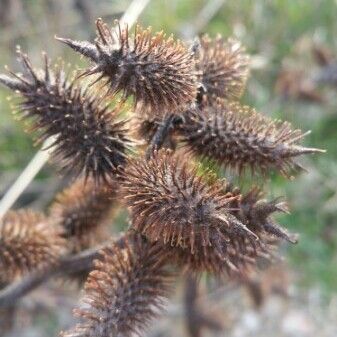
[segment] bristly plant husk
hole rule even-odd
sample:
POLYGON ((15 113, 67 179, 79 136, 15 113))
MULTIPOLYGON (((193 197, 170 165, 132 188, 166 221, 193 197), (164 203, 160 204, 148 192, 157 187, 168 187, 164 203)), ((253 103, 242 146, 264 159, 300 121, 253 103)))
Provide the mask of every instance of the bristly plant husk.
POLYGON ((175 156, 167 150, 162 150, 154 154, 150 160, 138 159, 133 159, 129 161, 124 171, 122 187, 124 198, 130 210, 133 228, 146 236, 149 241, 162 243, 165 248, 173 252, 176 258, 196 271, 208 271, 218 274, 231 271, 240 272, 246 269, 247 262, 254 263, 257 256, 268 253, 264 243, 256 234, 234 216, 232 206, 240 196, 226 191, 226 184, 222 181, 209 181, 197 174, 196 169, 191 167, 182 156, 175 156))
POLYGON ((200 48, 196 58, 196 68, 198 72, 198 79, 201 84, 199 91, 199 100, 204 94, 210 99, 214 99, 217 97, 230 100, 239 98, 243 93, 249 73, 249 58, 240 42, 234 39, 224 40, 219 34, 213 39, 209 38, 207 34, 200 38, 200 48))
POLYGON ((238 103, 221 101, 217 101, 217 103, 189 110, 183 115, 185 120, 180 129, 182 139, 189 151, 199 156, 212 159, 222 166, 235 169, 239 174, 248 169, 253 173, 257 171, 267 174, 271 170, 279 171, 284 177, 290 177, 291 173, 302 169, 301 165, 295 161, 296 157, 305 154, 310 154, 324 151, 319 149, 302 147, 297 143, 307 134, 298 129, 292 129, 291 123, 273 120, 258 113, 253 109, 247 106, 242 106, 238 103))
POLYGON ((139 234, 126 234, 124 237, 103 250, 100 259, 95 262, 95 268, 89 275, 84 287, 85 292, 82 301, 82 307, 74 311, 75 315, 82 319, 82 323, 78 324, 75 328, 62 334, 63 337, 100 337, 123 336, 130 337, 143 331, 162 307, 165 299, 169 293, 173 275, 166 268, 167 256, 158 246, 147 243, 139 234))
POLYGON ((107 222, 111 220, 112 211, 117 193, 118 187, 116 183, 110 184, 100 184, 99 186, 91 179, 85 181, 82 177, 73 183, 56 196, 55 200, 50 207, 49 214, 50 221, 57 226, 63 228, 63 237, 66 239, 69 252, 76 253, 95 246, 105 241, 111 234, 108 229, 107 222))
POLYGON ((110 93, 122 92, 124 98, 134 95, 134 102, 144 110, 161 115, 165 112, 180 112, 192 103, 196 97, 197 87, 195 69, 194 52, 190 50, 180 41, 175 41, 172 36, 167 39, 162 31, 153 35, 150 28, 143 29, 137 24, 133 37, 129 37, 129 31, 127 26, 121 27, 117 21, 118 32, 116 37, 110 27, 99 18, 96 22, 98 38, 94 44, 84 41, 74 41, 69 39, 57 38, 62 42, 87 58, 93 63, 92 67, 83 73, 83 75, 99 74, 98 80, 103 79, 110 93))
POLYGON ((251 235, 242 224, 229 214, 229 204, 235 199, 230 193, 226 194, 222 193, 225 185, 220 181, 214 183, 210 186, 197 174, 196 169, 191 169, 181 157, 172 155, 167 149, 155 153, 151 160, 139 159, 131 159, 126 166, 123 178, 123 188, 124 198, 130 210, 132 219, 132 227, 143 234, 152 242, 158 241, 167 244, 189 248, 192 252, 200 246, 212 246, 213 235, 219 235, 222 227, 228 236, 243 233, 251 235))
MULTIPOLYGON (((289 212, 287 203, 281 198, 277 198, 269 201, 264 198, 264 193, 261 188, 254 186, 247 193, 243 194, 239 200, 234 200, 232 207, 235 211, 231 212, 244 224, 251 230, 259 236, 270 242, 284 240, 293 243, 297 243, 297 235, 288 232, 275 221, 272 215, 275 213, 287 213, 289 212)), ((235 195, 240 195, 240 190, 237 188, 232 189, 228 187, 227 191, 229 191, 235 195)))
POLYGON ((18 113, 25 119, 32 119, 33 126, 30 131, 37 131, 40 135, 37 141, 41 142, 50 137, 55 137, 53 144, 53 159, 60 164, 63 171, 68 171, 75 175, 83 174, 87 177, 92 177, 96 180, 106 180, 113 175, 117 167, 125 162, 126 151, 130 143, 124 121, 117 121, 116 118, 119 112, 119 107, 111 110, 108 105, 101 104, 102 99, 97 96, 90 94, 87 88, 83 88, 73 81, 67 80, 65 72, 60 65, 52 69, 45 54, 45 69, 38 71, 34 70, 27 56, 19 52, 19 60, 26 73, 22 76, 11 72, 11 76, 0 75, 0 82, 12 90, 19 93, 23 100, 18 106, 18 113))
POLYGON ((66 248, 65 240, 61 237, 62 233, 62 228, 55 226, 51 226, 44 215, 35 211, 23 210, 12 211, 8 212, 0 221, 0 283, 6 283, 11 282, 33 270, 42 269, 58 261, 59 257, 65 252, 66 248))
POLYGON ((233 244, 226 242, 226 255, 219 253, 221 250, 214 249, 214 247, 204 247, 193 254, 188 250, 180 248, 174 252, 173 257, 178 264, 183 267, 190 273, 199 273, 203 271, 207 271, 219 277, 228 274, 232 276, 236 275, 241 277, 256 268, 257 263, 262 259, 270 264, 276 257, 276 250, 281 241, 285 240, 292 243, 297 243, 297 236, 289 233, 276 222, 272 215, 277 212, 288 212, 287 204, 279 198, 269 201, 263 198, 264 194, 261 189, 254 187, 247 193, 241 195, 239 189, 227 185, 224 193, 229 193, 240 197, 232 201, 230 205, 231 208, 230 213, 240 221, 251 231, 259 237, 259 241, 252 246, 252 242, 245 240, 237 242, 233 244), (228 261, 232 262, 229 265, 228 261))

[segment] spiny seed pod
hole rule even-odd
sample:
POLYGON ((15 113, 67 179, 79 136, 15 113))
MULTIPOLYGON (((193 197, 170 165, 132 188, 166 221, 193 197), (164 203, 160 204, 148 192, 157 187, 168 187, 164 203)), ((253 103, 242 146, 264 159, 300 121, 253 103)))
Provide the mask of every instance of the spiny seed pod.
POLYGON ((289 122, 274 121, 258 113, 254 109, 234 103, 218 102, 220 103, 198 109, 193 109, 186 112, 184 117, 185 121, 180 129, 183 141, 191 152, 202 157, 210 158, 216 161, 221 165, 235 169, 241 174, 245 169, 250 169, 252 173, 259 171, 265 174, 270 170, 276 170, 286 177, 290 177, 290 173, 303 168, 294 159, 301 155, 326 151, 318 149, 302 147, 296 143, 309 133, 302 133, 299 129, 293 130, 289 122))
POLYGON ((219 34, 215 39, 211 39, 206 35, 200 39, 200 49, 197 58, 196 66, 198 73, 198 79, 201 84, 199 95, 201 98, 204 93, 210 100, 218 97, 226 99, 235 99, 241 96, 245 87, 249 72, 249 58, 239 41, 232 39, 224 40, 219 34))
MULTIPOLYGON (((272 215, 277 212, 288 213, 288 205, 279 198, 269 201, 265 199, 263 191, 259 187, 254 187, 247 193, 242 195, 241 200, 234 200, 232 207, 235 210, 231 212, 251 230, 260 237, 262 236, 270 241, 275 240, 285 240, 292 243, 297 243, 297 235, 289 233, 283 228, 273 219, 272 215)), ((228 189, 235 195, 240 194, 239 189, 228 189)))
POLYGON ((172 278, 170 274, 165 268, 166 258, 159 247, 148 243, 139 235, 128 234, 110 247, 103 250, 101 259, 95 262, 95 269, 90 274, 84 287, 85 291, 82 307, 74 311, 75 315, 82 319, 82 323, 78 324, 74 329, 62 334, 63 337, 104 337, 121 336, 130 337, 143 331, 154 317, 162 306, 165 298, 168 296, 172 278))
POLYGON ((70 252, 76 253, 91 247, 106 240, 109 235, 108 227, 106 226, 111 214, 115 197, 117 192, 117 183, 109 185, 101 184, 97 185, 92 179, 86 181, 81 178, 76 181, 58 195, 50 208, 49 215, 50 221, 58 226, 62 227, 64 231, 63 235, 67 242, 70 252))
POLYGON ((11 282, 17 278, 22 276, 32 270, 44 268, 51 264, 56 262, 65 249, 65 243, 61 236, 61 229, 58 227, 53 227, 48 224, 47 220, 42 214, 29 210, 9 211, 0 222, 0 282, 11 282))
POLYGON ((137 24, 133 38, 129 38, 129 31, 127 26, 121 28, 118 23, 112 29, 99 18, 96 22, 98 37, 95 44, 58 38, 57 39, 71 47, 72 49, 90 59, 94 66, 86 71, 84 75, 100 74, 99 79, 104 79, 111 93, 121 92, 125 98, 131 95, 134 96, 135 103, 148 108, 153 112, 160 113, 181 111, 194 101, 197 89, 195 71, 194 52, 185 47, 182 42, 174 40, 172 36, 166 39, 162 31, 153 35, 150 28, 143 29, 137 24))
MULTIPOLYGON (((247 238, 238 238, 229 242, 220 242, 218 246, 208 247, 203 247, 191 254, 189 250, 181 248, 174 251, 173 260, 190 273, 209 272, 219 277, 226 275, 233 277, 237 276, 241 277, 246 274, 257 268, 257 261, 263 260, 269 262, 275 259, 275 250, 277 245, 280 240, 286 240, 293 243, 296 242, 295 235, 289 233, 274 221, 271 216, 274 212, 278 211, 287 212, 286 203, 275 200, 269 202, 261 198, 262 192, 256 188, 253 189, 239 198, 233 200, 230 204, 231 208, 230 213, 233 215, 259 237, 258 241, 252 241, 247 238)), ((240 192, 238 188, 233 189, 230 185, 226 185, 225 193, 230 193, 239 196, 240 192)))
MULTIPOLYGON (((207 247, 192 254, 184 248, 176 251, 174 256, 177 263, 188 270, 188 272, 198 272, 207 271, 219 276, 226 274, 233 276, 241 276, 256 267, 256 263, 260 260, 271 261, 275 259, 275 250, 280 240, 285 240, 293 243, 297 242, 296 235, 290 234, 272 219, 272 214, 276 212, 289 212, 286 203, 277 199, 270 201, 263 199, 263 193, 259 188, 254 187, 247 193, 231 202, 231 213, 259 237, 259 241, 254 243, 246 240, 239 239, 232 244, 226 243, 227 254, 221 253, 221 248, 215 249, 212 247, 207 247)), ((233 188, 227 184, 225 192, 240 196, 240 192, 238 188, 233 188)))
POLYGON ((25 71, 24 77, 11 72, 12 76, 0 75, 0 82, 21 95, 23 100, 19 106, 19 113, 25 118, 33 118, 33 124, 32 131, 37 130, 41 135, 38 141, 43 141, 50 137, 54 137, 53 152, 55 161, 60 162, 63 170, 71 172, 76 175, 83 173, 87 176, 91 176, 98 180, 104 180, 112 176, 118 166, 124 164, 127 147, 130 143, 126 135, 125 122, 115 120, 120 108, 111 109, 106 105, 100 104, 101 98, 89 94, 88 90, 80 87, 73 81, 68 81, 62 67, 51 69, 47 56, 45 54, 45 69, 37 72, 33 69, 27 56, 19 52, 19 59, 25 71))
POLYGON ((250 231, 231 214, 229 204, 236 198, 229 193, 223 194, 225 184, 221 181, 216 181, 208 184, 207 180, 197 175, 197 168, 189 168, 185 157, 173 156, 168 150, 156 152, 148 162, 144 159, 133 159, 129 161, 124 173, 123 187, 124 197, 130 209, 132 218, 132 227, 144 235, 152 242, 159 242, 188 249, 192 253, 203 248, 212 246, 220 249, 223 242, 229 242, 247 237, 253 241, 257 240, 256 235, 250 231))

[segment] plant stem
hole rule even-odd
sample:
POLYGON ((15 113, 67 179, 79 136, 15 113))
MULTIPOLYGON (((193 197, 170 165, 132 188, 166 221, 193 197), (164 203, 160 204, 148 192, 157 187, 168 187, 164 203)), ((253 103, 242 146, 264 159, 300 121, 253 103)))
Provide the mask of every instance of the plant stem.
POLYGON ((176 115, 174 114, 169 114, 164 117, 164 118, 161 124, 154 135, 149 146, 148 147, 146 153, 146 159, 149 160, 154 152, 155 150, 159 150, 161 148, 168 136, 176 115))
POLYGON ((63 257, 58 263, 51 266, 47 269, 39 270, 31 273, 22 279, 9 285, 0 291, 0 308, 11 306, 19 299, 53 277, 56 277, 62 275, 69 275, 78 272, 90 270, 92 268, 94 259, 99 258, 99 252, 102 246, 94 249, 89 249, 76 255, 63 257))

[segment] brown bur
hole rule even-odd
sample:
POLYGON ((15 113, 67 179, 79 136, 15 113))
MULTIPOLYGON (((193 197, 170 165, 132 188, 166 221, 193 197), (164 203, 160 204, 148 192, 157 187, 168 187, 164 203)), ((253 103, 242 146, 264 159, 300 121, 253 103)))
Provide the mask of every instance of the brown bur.
POLYGON ((221 98, 230 100, 239 98, 242 94, 244 90, 249 73, 249 58, 240 42, 234 39, 230 38, 226 40, 219 35, 212 39, 206 35, 200 39, 200 48, 196 58, 196 68, 198 72, 198 79, 201 85, 199 92, 199 100, 204 94, 210 99, 221 98))
POLYGON ((323 150, 304 147, 297 143, 307 134, 298 129, 293 129, 290 123, 271 119, 259 113, 247 106, 242 106, 238 103, 230 103, 218 100, 217 103, 199 108, 188 110, 184 115, 185 122, 180 126, 180 133, 188 151, 202 157, 212 159, 222 166, 231 168, 241 173, 247 169, 253 173, 257 171, 266 174, 270 171, 279 171, 283 176, 290 177, 293 172, 299 171, 303 168, 296 160, 300 155, 326 152, 323 150))
POLYGON ((162 308, 165 299, 169 294, 172 280, 172 276, 165 266, 167 262, 167 256, 158 246, 148 243, 139 234, 128 234, 101 251, 101 258, 95 262, 95 268, 90 274, 85 284, 82 305, 79 309, 75 309, 74 314, 83 320, 75 328, 62 334, 63 337, 101 337, 122 336, 131 337, 134 333, 140 334, 158 314, 158 310, 162 308))
POLYGON ((42 214, 31 210, 25 210, 12 211, 8 212, 0 221, 0 279, 1 283, 9 283, 25 275, 33 270, 41 270, 58 261, 59 257, 65 253, 66 243, 62 236, 62 228, 59 226, 51 226, 48 222, 47 218, 42 214))
POLYGON ((120 113, 121 107, 111 108, 107 104, 102 103, 102 98, 89 92, 87 87, 82 87, 73 80, 67 80, 67 75, 61 66, 51 67, 45 54, 45 68, 38 71, 34 70, 27 56, 19 51, 19 59, 24 71, 24 75, 20 75, 10 72, 10 76, 0 74, 0 82, 20 95, 22 99, 18 106, 18 114, 25 119, 33 120, 31 130, 37 132, 39 143, 50 137, 54 137, 52 145, 53 149, 52 158, 61 166, 62 170, 77 175, 83 173, 88 177, 92 177, 96 180, 105 181, 113 175, 118 165, 123 165, 130 141, 127 137, 125 122, 117 119, 117 115, 120 113))
POLYGON ((85 41, 74 41, 70 39, 56 38, 77 52, 83 55, 92 62, 92 67, 85 71, 82 75, 99 75, 98 82, 101 78, 110 93, 122 92, 124 98, 134 96, 135 104, 143 106, 143 111, 149 108, 152 112, 162 116, 166 112, 178 112, 187 107, 195 98, 197 90, 197 83, 195 73, 195 67, 194 52, 186 47, 181 41, 175 41, 172 36, 166 38, 163 32, 153 34, 150 28, 144 29, 137 25, 132 37, 129 36, 128 26, 121 27, 117 21, 115 28, 110 27, 99 18, 96 22, 98 36, 95 44, 85 41), (116 28, 117 34, 112 31, 116 28))

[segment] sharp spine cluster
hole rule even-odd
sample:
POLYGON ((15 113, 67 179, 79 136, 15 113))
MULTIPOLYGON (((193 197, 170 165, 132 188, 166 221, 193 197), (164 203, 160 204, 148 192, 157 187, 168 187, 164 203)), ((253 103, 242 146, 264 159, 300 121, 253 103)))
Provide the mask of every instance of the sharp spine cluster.
POLYGON ((129 31, 127 26, 121 27, 117 21, 117 38, 111 28, 99 18, 96 22, 98 37, 95 44, 83 41, 75 41, 68 39, 56 38, 93 62, 93 67, 84 72, 83 75, 99 74, 99 80, 103 79, 108 90, 113 93, 122 92, 124 97, 133 96, 136 105, 141 106, 142 110, 161 115, 165 112, 180 112, 194 101, 197 87, 196 83, 194 53, 190 50, 180 41, 175 41, 172 36, 166 39, 164 32, 152 34, 151 28, 143 29, 137 24, 133 38, 129 38, 129 31))
POLYGON ((73 183, 56 196, 55 200, 50 207, 49 214, 50 221, 57 226, 63 228, 63 237, 67 240, 68 250, 72 253, 76 253, 94 246, 105 241, 110 234, 106 223, 111 220, 112 210, 116 195, 117 195, 118 184, 114 183, 109 185, 101 184, 99 186, 91 179, 87 180, 80 178, 73 183))
POLYGON ((132 218, 132 226, 143 234, 152 242, 159 241, 166 244, 188 248, 193 252, 199 246, 208 246, 212 244, 212 230, 217 231, 216 223, 226 224, 230 227, 236 225, 228 215, 228 204, 232 201, 232 196, 219 193, 223 188, 221 184, 210 187, 193 171, 189 169, 187 164, 183 164, 182 158, 175 157, 167 151, 159 151, 148 161, 143 158, 130 160, 126 168, 123 182, 124 198, 129 206, 132 218))
MULTIPOLYGON (((291 243, 297 243, 297 235, 289 233, 283 228, 272 218, 272 214, 278 212, 285 213, 289 213, 288 206, 286 202, 281 198, 277 198, 269 201, 264 198, 264 193, 260 188, 255 186, 248 192, 242 195, 238 203, 236 200, 232 205, 233 209, 237 209, 232 213, 251 230, 255 232, 260 237, 264 237, 271 241, 279 240, 285 240, 291 243)), ((230 191, 235 195, 240 194, 240 190, 236 188, 230 191)))
POLYGON ((165 267, 167 256, 160 248, 147 242, 139 234, 126 234, 124 237, 103 250, 100 259, 95 262, 95 268, 89 275, 84 287, 85 291, 84 298, 82 299, 83 307, 75 310, 75 314, 82 319, 83 323, 78 324, 74 329, 62 334, 63 337, 100 337, 123 336, 130 337, 143 331, 156 315, 170 291, 172 276, 165 267))
POLYGON ((289 122, 275 121, 258 113, 252 108, 232 102, 218 101, 217 104, 210 105, 189 110, 184 115, 185 122, 180 129, 182 140, 191 152, 202 157, 213 159, 223 166, 235 169, 241 174, 245 170, 250 169, 252 173, 259 171, 265 174, 272 170, 278 171, 283 175, 289 178, 291 173, 302 169, 301 165, 295 161, 296 157, 305 154, 310 154, 324 151, 319 149, 302 147, 296 144, 308 133, 303 133, 298 129, 293 130, 289 122))
POLYGON ((12 90, 18 92, 24 100, 18 105, 19 114, 25 118, 33 119, 33 126, 30 131, 36 131, 40 134, 39 143, 50 137, 56 137, 52 145, 54 158, 61 164, 61 168, 65 171, 69 171, 75 175, 83 174, 87 177, 92 177, 96 180, 106 180, 113 175, 117 167, 125 162, 126 151, 130 143, 124 121, 116 121, 116 116, 119 112, 117 107, 113 110, 99 103, 103 100, 89 93, 88 88, 82 88, 73 81, 68 81, 64 70, 59 66, 52 70, 46 55, 44 56, 45 62, 44 71, 36 72, 33 68, 27 56, 19 51, 19 59, 25 71, 24 77, 11 72, 11 77, 4 75, 0 75, 0 82, 12 90))
POLYGON ((47 219, 43 214, 29 210, 23 210, 12 211, 8 212, 0 221, 0 282, 3 283, 11 282, 33 270, 42 269, 58 261, 59 257, 65 252, 66 244, 62 237, 62 228, 50 225, 47 219))
POLYGON ((225 41, 219 34, 212 40, 208 35, 204 35, 200 40, 200 47, 196 59, 196 68, 198 72, 198 79, 201 84, 199 91, 199 100, 204 94, 210 99, 220 98, 227 99, 238 99, 243 93, 249 72, 249 58, 240 42, 231 38, 225 41))
POLYGON ((226 192, 226 184, 221 181, 214 181, 210 184, 205 178, 197 175, 196 170, 188 166, 181 156, 175 156, 168 151, 159 151, 148 161, 141 159, 133 159, 129 161, 124 172, 123 183, 124 198, 130 209, 132 220, 132 228, 145 235, 148 240, 161 243, 166 249, 174 251, 178 260, 198 271, 205 270, 218 274, 222 271, 229 271, 241 272, 245 270, 247 261, 254 262, 254 258, 264 251, 264 245, 256 233, 234 216, 234 210, 241 196, 226 192))

